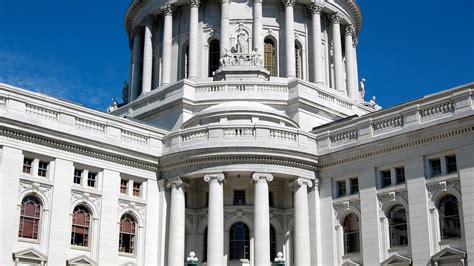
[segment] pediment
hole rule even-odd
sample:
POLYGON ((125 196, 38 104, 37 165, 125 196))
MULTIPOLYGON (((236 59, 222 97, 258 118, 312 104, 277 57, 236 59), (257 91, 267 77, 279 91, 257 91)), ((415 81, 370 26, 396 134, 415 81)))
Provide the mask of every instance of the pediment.
POLYGON ((67 261, 67 265, 97 265, 97 262, 96 262, 92 259, 87 256, 83 255, 77 257, 75 257, 67 261))
POLYGON ((38 261, 47 261, 47 256, 39 251, 33 248, 29 248, 27 249, 21 250, 13 253, 13 255, 14 259, 38 261))
POLYGON ((411 261, 413 261, 409 258, 395 253, 396 254, 391 255, 391 256, 381 263, 381 265, 385 266, 394 265, 411 265, 411 261))
POLYGON ((341 265, 344 266, 360 266, 360 264, 352 261, 346 261, 341 265))
POLYGON ((464 259, 466 255, 466 252, 450 247, 446 247, 434 255, 432 257, 432 261, 436 262, 437 261, 441 261, 452 260, 456 261, 464 259))

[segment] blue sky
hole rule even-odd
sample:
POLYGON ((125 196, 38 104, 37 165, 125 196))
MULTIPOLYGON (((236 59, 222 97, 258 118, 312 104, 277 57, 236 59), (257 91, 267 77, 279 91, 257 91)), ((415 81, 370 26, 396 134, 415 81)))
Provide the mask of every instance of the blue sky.
MULTIPOLYGON (((72 0, 0 0, 0 81, 65 99, 96 109, 105 110, 113 97, 120 99, 123 82, 128 79, 129 59, 128 39, 123 26, 123 15, 130 1, 122 0, 100 0, 94 1, 72 0)), ((368 97, 375 95, 379 104, 386 107, 474 80, 474 4, 474 0, 412 0, 402 1, 372 0, 359 0, 364 18, 358 49, 359 75, 367 79, 366 88, 368 97)))

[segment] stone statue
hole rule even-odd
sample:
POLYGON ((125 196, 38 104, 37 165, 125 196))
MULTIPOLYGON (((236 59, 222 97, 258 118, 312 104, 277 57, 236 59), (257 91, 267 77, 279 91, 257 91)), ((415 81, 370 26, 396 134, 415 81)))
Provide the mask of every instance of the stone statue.
POLYGON ((237 40, 236 49, 237 53, 248 53, 248 36, 246 32, 243 28, 243 24, 239 24, 239 28, 237 30, 237 40))
POLYGON ((116 100, 114 99, 116 98, 112 98, 112 102, 111 106, 108 107, 107 110, 108 113, 112 112, 118 109, 118 104, 116 100))
POLYGON ((229 66, 233 64, 233 55, 227 48, 223 49, 225 50, 224 54, 222 58, 220 58, 220 62, 221 66, 229 66))
POLYGON ((262 56, 258 53, 258 48, 254 48, 251 54, 251 64, 257 66, 262 66, 263 64, 262 56))
POLYGON ((360 91, 361 99, 364 100, 365 98, 365 82, 366 82, 365 78, 361 78, 363 79, 360 81, 359 93, 360 91))

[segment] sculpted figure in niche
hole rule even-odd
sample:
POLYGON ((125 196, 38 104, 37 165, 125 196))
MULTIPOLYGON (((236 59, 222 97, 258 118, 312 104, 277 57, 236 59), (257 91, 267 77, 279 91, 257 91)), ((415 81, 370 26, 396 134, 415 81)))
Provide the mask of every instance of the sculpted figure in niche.
POLYGON ((359 90, 361 97, 362 100, 366 99, 365 98, 365 83, 366 81, 364 77, 360 82, 360 86, 359 90))
POLYGON ((222 66, 229 66, 233 64, 233 54, 226 48, 225 47, 225 52, 223 56, 220 60, 221 67, 222 66))
POLYGON ((243 28, 243 24, 239 24, 239 27, 237 31, 237 42, 235 50, 236 48, 237 53, 248 53, 249 49, 248 48, 248 36, 246 32, 243 28))

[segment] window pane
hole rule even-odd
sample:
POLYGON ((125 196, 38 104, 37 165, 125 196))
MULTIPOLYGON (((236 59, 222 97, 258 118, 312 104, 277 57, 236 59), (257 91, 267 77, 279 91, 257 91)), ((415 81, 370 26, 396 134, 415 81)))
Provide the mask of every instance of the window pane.
POLYGON ((87 183, 89 187, 95 187, 96 185, 96 181, 97 173, 89 172, 88 175, 88 179, 87 183))
POLYGON ((90 228, 90 213, 88 209, 83 206, 78 206, 74 208, 72 225, 71 234, 71 244, 74 245, 88 247, 89 241, 88 236, 90 228))
POLYGON ((345 180, 341 180, 343 181, 337 181, 336 183, 337 191, 337 195, 338 197, 345 196, 346 194, 346 185, 345 180))
POLYGON ((33 163, 33 159, 25 158, 23 164, 23 171, 24 173, 31 174, 32 165, 33 163))
POLYGON ((380 171, 381 177, 381 184, 382 188, 384 188, 390 186, 391 186, 391 174, 390 170, 385 170, 387 171, 380 171))
POLYGON ((428 162, 430 162, 430 166, 431 174, 432 177, 437 176, 441 174, 441 160, 439 159, 433 159, 428 162))
POLYGON ((408 244, 408 233, 407 228, 406 211, 402 205, 396 205, 390 210, 389 217, 389 222, 390 240, 391 246, 403 246, 408 244))
POLYGON ((127 188, 128 180, 123 180, 122 178, 120 188, 120 193, 125 194, 127 194, 127 188))
POLYGON ((40 161, 38 165, 38 176, 46 177, 47 176, 47 172, 49 163, 48 162, 40 161))
POLYGON ((446 159, 447 173, 452 173, 457 171, 457 168, 456 157, 453 155, 449 156, 446 156, 445 159, 446 159))
POLYGON ((405 172, 404 167, 398 167, 400 168, 395 168, 396 178, 397 185, 398 184, 405 183, 405 172))
POLYGON ((276 76, 276 55, 275 46, 272 40, 267 38, 264 42, 264 62, 265 68, 269 71, 271 76, 276 76))
POLYGON ((20 237, 26 238, 37 239, 38 232, 40 220, 41 211, 41 207, 40 203, 38 199, 32 196, 28 196, 23 199, 21 207, 19 228, 18 235, 20 237))
POLYGON ((134 245, 136 241, 135 238, 137 237, 135 236, 136 224, 135 220, 131 215, 128 214, 124 215, 123 214, 120 225, 119 246, 119 252, 131 253, 135 253, 134 245))
POLYGON ((452 195, 448 195, 441 200, 439 204, 439 218, 440 222, 441 238, 444 239, 457 238, 461 237, 461 229, 459 213, 459 209, 458 202, 456 197, 452 195))
POLYGON ((245 190, 234 190, 234 205, 245 205, 245 190))
POLYGON ((344 221, 344 235, 345 253, 355 253, 360 251, 359 229, 359 221, 357 215, 356 215, 352 213, 347 216, 344 221))
POLYGON ((213 76, 213 72, 217 70, 219 68, 220 52, 220 44, 218 40, 212 40, 209 45, 209 77, 211 77, 213 76))
POLYGON ((230 232, 229 244, 230 250, 230 260, 250 259, 250 251, 249 228, 244 224, 239 222, 231 226, 230 232))
POLYGON ((141 188, 141 183, 135 182, 133 184, 133 195, 138 197, 140 196, 141 188))
POLYGON ((350 179, 351 189, 351 194, 355 194, 359 192, 358 179, 356 178, 352 178, 350 179))
POLYGON ((81 184, 81 180, 83 171, 84 170, 76 169, 74 171, 74 177, 73 182, 76 184, 81 184))

